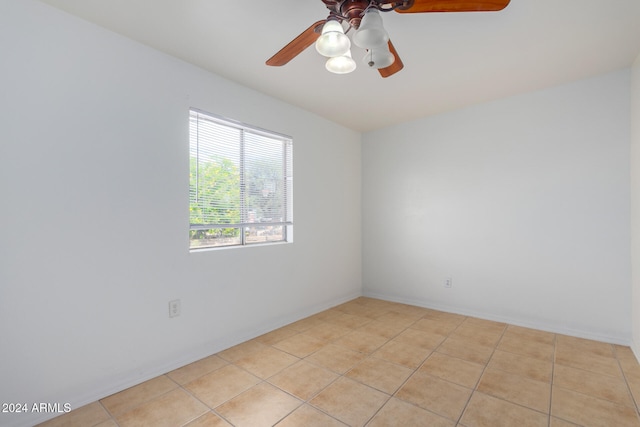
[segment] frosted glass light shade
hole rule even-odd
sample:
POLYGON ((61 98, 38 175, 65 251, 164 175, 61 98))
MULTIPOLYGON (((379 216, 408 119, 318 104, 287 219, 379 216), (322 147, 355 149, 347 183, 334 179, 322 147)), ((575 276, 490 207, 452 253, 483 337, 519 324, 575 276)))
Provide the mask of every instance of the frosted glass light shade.
POLYGON ((395 57, 390 51, 387 44, 386 46, 375 49, 369 49, 366 53, 364 57, 363 61, 369 68, 376 69, 385 68, 391 65, 395 62, 395 57))
POLYGON ((350 73, 356 69, 356 62, 352 58, 350 49, 346 54, 342 56, 329 58, 326 62, 325 66, 327 70, 333 73, 338 74, 345 74, 350 73))
POLYGON ((358 46, 367 49, 372 49, 387 44, 389 37, 383 26, 382 18, 378 10, 374 8, 369 8, 362 19, 359 28, 354 35, 353 38, 354 43, 358 46))
POLYGON ((351 43, 348 37, 344 33, 342 25, 337 20, 329 20, 324 24, 321 35, 317 40, 315 45, 317 52, 326 57, 338 57, 344 55, 350 48, 351 43))

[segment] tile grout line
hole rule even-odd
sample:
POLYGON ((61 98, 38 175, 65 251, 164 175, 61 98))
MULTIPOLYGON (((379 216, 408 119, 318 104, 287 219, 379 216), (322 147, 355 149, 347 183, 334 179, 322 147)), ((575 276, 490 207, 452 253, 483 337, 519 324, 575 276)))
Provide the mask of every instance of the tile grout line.
MULTIPOLYGON (((472 363, 474 363, 456 356, 452 356, 445 353, 440 353, 437 350, 442 346, 447 339, 452 337, 453 334, 464 324, 466 320, 470 318, 469 316, 464 316, 463 320, 459 323, 445 335, 443 340, 434 348, 430 352, 414 371, 412 375, 410 375, 394 393, 394 396, 406 383, 426 362, 433 354, 437 352, 444 355, 453 358, 472 363)), ((444 381, 469 389, 471 392, 469 397, 459 416, 457 421, 452 420, 458 426, 468 404, 476 390, 475 390, 481 379, 498 345, 506 331, 509 325, 505 323, 499 338, 493 346, 493 349, 484 366, 473 388, 469 388, 446 379, 440 378, 444 381)), ((400 399, 402 401, 439 416, 451 420, 451 419, 444 416, 429 409, 421 407, 412 402, 407 401, 400 399)), ((417 320, 413 324, 422 319, 437 321, 442 320, 437 318, 431 318, 426 315, 417 320)), ((478 328, 487 329, 482 326, 477 325, 478 328)), ((411 329, 411 325, 404 329, 411 329)))
MULTIPOLYGON (((375 417, 387 404, 394 396, 394 395, 409 379, 418 369, 417 367, 393 393, 389 394, 385 392, 346 376, 354 367, 363 363, 368 357, 373 357, 373 353, 381 348, 407 330, 420 319, 424 318, 424 316, 421 317, 405 327, 395 334, 389 337, 383 336, 386 340, 385 342, 376 348, 370 353, 366 354, 366 357, 343 373, 337 378, 334 382, 343 377, 357 382, 365 386, 381 392, 389 396, 380 407, 367 419, 363 425, 364 426, 368 425, 375 417)), ((394 311, 385 309, 386 313, 371 321, 376 321, 381 317, 391 312, 402 314, 394 311)), ((328 385, 317 393, 316 396, 330 386, 328 385)), ((354 329, 354 331, 358 330, 366 326, 366 324, 354 329)), ((367 322, 368 324, 372 322, 367 322)), ((401 366, 401 365, 395 364, 401 366)))
MULTIPOLYGON (((266 383, 289 395, 298 400, 302 403, 299 405, 290 412, 277 421, 275 426, 298 409, 306 404, 332 418, 342 423, 342 421, 318 407, 311 404, 310 401, 326 389, 343 377, 349 379, 346 375, 353 367, 352 367, 343 373, 339 373, 318 365, 310 361, 307 362, 333 373, 337 374, 338 376, 324 387, 319 390, 307 399, 304 400, 279 387, 276 385, 269 382, 268 380, 289 367, 304 360, 322 349, 318 349, 310 353, 303 357, 301 357, 276 347, 275 344, 288 338, 272 343, 268 344, 261 343, 267 346, 298 358, 298 361, 280 370, 269 377, 264 379, 260 378, 261 382, 252 386, 224 402, 225 403, 261 383, 266 383)), ((349 328, 351 331, 331 339, 325 342, 325 345, 332 344, 347 334, 360 329, 362 327, 371 322, 367 322, 367 323, 356 328, 349 328)), ((320 324, 334 326, 337 324, 325 320, 319 319, 320 324)), ((240 366, 229 360, 226 361, 254 376, 254 374, 240 366)), ((233 424, 221 415, 216 412, 214 408, 211 408, 211 410, 233 426, 233 424)), ((303 331, 297 331, 293 336, 302 334, 313 328, 309 328, 303 331)), ((409 328, 407 327, 392 337, 387 339, 385 343, 390 341, 394 337, 398 335, 405 330, 409 328)), ((336 309, 336 311, 339 311, 343 314, 350 314, 343 311, 336 309)), ((361 353, 366 355, 366 357, 370 357, 372 355, 360 352, 361 353)), ((384 402, 386 403, 391 398, 391 396, 384 402)), ((371 319, 372 322, 377 319, 371 319)), ((210 407, 206 403, 205 406, 210 407)), ((368 387, 370 386, 363 384, 368 387)), ((344 326, 339 324, 338 324, 340 326, 344 326)))
MULTIPOLYGON (((280 419, 273 425, 275 426, 280 423, 294 412, 305 405, 307 405, 340 422, 342 422, 332 415, 315 406, 309 402, 324 390, 342 377, 339 375, 325 386, 312 395, 307 399, 303 399, 291 393, 272 383, 268 382, 268 379, 273 377, 287 368, 284 368, 280 371, 279 371, 263 381, 283 392, 295 398, 302 403, 299 405, 280 419)), ((305 361, 306 357, 320 350, 317 350, 302 358, 296 363, 298 363, 301 361, 305 361)), ((323 367, 317 366, 320 368, 335 373, 335 372, 330 370, 323 367)), ((294 365, 292 363, 289 367, 294 365)), ((311 363, 310 361, 305 363, 311 363)))
MULTIPOLYGON (((454 328, 446 335, 445 339, 440 342, 433 350, 429 357, 440 348, 447 339, 450 338, 453 333, 460 328, 460 326, 469 318, 466 315, 463 320, 454 328)), ((454 425, 458 426, 466 408, 474 392, 472 389, 468 399, 458 417, 454 425)), ((484 368, 476 383, 479 382, 483 372, 484 372, 484 368)), ((423 366, 426 361, 428 357, 422 363, 418 369, 423 366)))
MULTIPOLYGON (((109 416, 109 419, 118 427, 120 427, 120 425, 117 421, 114 415, 103 405, 101 401, 103 399, 100 399, 96 401, 105 411, 109 416)), ((109 420, 104 420, 100 422, 94 425, 99 425, 99 424, 109 420)))
POLYGON ((107 412, 118 427, 121 424, 117 421, 117 417, 120 417, 157 399, 168 394, 181 387, 177 382, 172 379, 166 374, 161 374, 149 380, 140 383, 130 387, 117 393, 115 393, 97 401, 107 412), (149 381, 154 380, 161 377, 164 377, 176 385, 176 387, 159 394, 148 400, 142 402, 129 408, 117 416, 106 408, 106 407, 101 401, 105 399, 116 394, 121 393, 132 388, 139 386, 149 381))
MULTIPOLYGON (((277 421, 278 423, 282 422, 285 418, 293 413, 297 409, 306 404, 337 421, 344 424, 341 420, 332 415, 320 408, 310 403, 312 400, 333 384, 343 378, 351 379, 345 376, 353 367, 353 366, 343 373, 338 373, 320 365, 315 364, 311 361, 306 361, 306 358, 320 351, 322 349, 320 348, 308 354, 304 357, 300 359, 305 361, 321 369, 327 370, 336 374, 338 376, 307 399, 303 401, 303 403, 284 417, 277 421)), ((377 319, 370 319, 370 321, 356 328, 347 327, 352 330, 344 335, 339 336, 327 341, 325 345, 332 344, 339 339, 348 334, 359 329, 376 320, 377 319)), ((335 309, 343 314, 351 315, 351 314, 343 311, 338 308, 335 309)), ((335 325, 334 323, 322 320, 320 321, 326 324, 335 325)), ((372 354, 359 353, 365 354, 365 359, 356 364, 356 366, 372 354)), ((388 401, 392 397, 390 396, 381 407, 382 408, 388 401)), ((291 394, 277 386, 274 386, 286 393, 291 394)), ((385 343, 390 341, 390 337, 385 343)), ((345 326, 338 323, 339 326, 345 326)), ((384 345, 383 343, 380 347, 384 345)), ((371 420, 369 419, 367 423, 371 420)))
MULTIPOLYGON (((211 412, 218 416, 222 419, 227 422, 232 426, 234 425, 229 420, 224 417, 213 408, 208 405, 188 389, 176 381, 172 379, 167 375, 167 377, 176 383, 180 389, 181 389, 190 396, 196 400, 204 405, 204 406, 210 410, 185 423, 183 426, 185 426, 203 416, 208 412, 211 412)), ((213 370, 193 380, 194 381, 201 377, 209 374, 223 368, 221 367, 218 368, 213 370)), ((243 390, 240 394, 247 390, 243 390)), ((222 367, 227 366, 226 364, 222 367)), ((228 363, 231 364, 231 362, 228 363)))
MULTIPOLYGON (((288 338, 268 344, 271 347, 279 350, 298 358, 299 360, 293 364, 286 367, 262 381, 293 397, 302 403, 277 421, 274 425, 275 427, 296 411, 305 405, 308 405, 312 408, 341 423, 342 421, 318 407, 311 404, 310 401, 341 378, 342 378, 344 374, 340 374, 325 367, 306 360, 310 356, 318 352, 327 345, 328 345, 345 335, 342 335, 325 341, 317 338, 319 341, 323 341, 324 345, 320 348, 311 352, 303 357, 300 357, 284 350, 279 349, 274 345, 288 338), (302 399, 276 385, 269 382, 268 379, 273 377, 293 365, 302 361, 312 364, 320 369, 324 369, 337 375, 333 380, 306 399, 302 399)), ((317 326, 326 325, 335 326, 335 324, 322 319, 318 319, 320 324, 297 332, 294 336, 303 334, 317 326)), ((332 308, 344 314, 348 314, 336 308, 332 308)))
MULTIPOLYGON (((578 390, 571 388, 557 385, 556 388, 605 402, 616 405, 626 407, 630 407, 624 403, 601 396, 594 395, 586 391, 578 390)), ((635 411, 639 422, 640 420, 640 414, 638 411, 638 407, 632 392, 631 391, 625 374, 622 368, 614 346, 611 344, 614 356, 613 358, 620 371, 624 382, 635 411)), ((594 374, 607 377, 620 379, 619 377, 606 374, 601 372, 593 371, 583 367, 579 367, 567 364, 560 363, 557 365, 583 372, 587 374, 591 373, 594 374)), ((556 416, 556 417, 572 423, 574 422, 556 416)), ((554 361, 554 370, 555 368, 555 359, 554 361)))
MULTIPOLYGON (((173 389, 161 394, 161 395, 155 397, 151 400, 154 400, 176 389, 177 388, 179 388, 200 402, 206 407, 208 408, 223 419, 227 421, 229 421, 215 410, 215 408, 212 408, 204 402, 202 401, 196 396, 183 386, 176 381, 174 380, 166 374, 162 375, 166 377, 177 386, 173 389)), ((405 331, 412 328, 410 327, 415 324, 418 321, 425 318, 426 314, 411 323, 409 324, 394 335, 388 338, 385 337, 386 339, 385 343, 381 345, 374 350, 370 353, 365 353, 367 358, 369 357, 373 357, 373 353, 378 349, 394 339, 396 337, 403 333, 405 331)), ((340 375, 333 381, 326 386, 311 397, 303 402, 303 404, 308 402, 316 396, 323 390, 336 381, 342 377, 349 379, 346 375, 347 373, 353 369, 353 367, 350 369, 341 374, 337 374, 340 375)), ((423 360, 418 366, 418 367, 414 369, 411 375, 400 385, 396 391, 402 387, 411 376, 413 373, 417 372, 417 371, 431 355, 435 350, 436 349, 432 349, 430 353, 423 360)), ((238 394, 238 395, 243 393, 258 384, 263 383, 265 382, 290 395, 292 395, 285 390, 282 390, 281 388, 274 385, 268 382, 268 377, 264 379, 260 378, 261 381, 253 386, 246 389, 239 393, 238 394)), ((240 369, 241 369, 250 374, 257 377, 257 376, 252 373, 248 371, 244 368, 235 364, 236 363, 232 361, 224 358, 225 357, 219 356, 223 360, 227 362, 229 364, 231 364, 240 369)), ((310 353, 304 357, 300 357, 292 354, 295 357, 298 359, 294 364, 306 359, 306 357, 307 357, 319 350, 317 350, 311 353, 310 353)), ((457 330, 467 317, 465 317, 465 319, 459 324, 451 331, 450 330, 448 337, 453 331, 457 330)), ((273 346, 278 343, 276 342, 277 343, 267 344, 262 343, 269 347, 276 349, 278 349, 273 346)), ((328 343, 332 343, 342 337, 342 336, 334 338, 332 340, 328 341, 328 343)), ((113 421, 117 423, 114 416, 108 411, 106 412, 109 414, 113 421)), ((269 377, 270 378, 276 375, 283 370, 287 368, 286 367, 281 370, 275 373, 269 377)), ((392 311, 384 310, 388 313, 389 312, 393 312, 401 315, 404 313, 399 313, 396 311, 390 310, 392 311)), ((385 405, 393 396, 394 392, 393 394, 389 395, 389 398, 385 401, 385 405)), ((366 325, 363 325, 355 329, 351 328, 354 331, 359 329, 366 325)), ((141 405, 138 405, 130 409, 126 412, 128 412, 132 410, 141 405)), ((323 321, 321 322, 327 324, 332 322, 330 322, 323 321)), ((302 332, 298 332, 296 335, 303 333, 305 332, 303 330, 302 332)), ((102 403, 100 403, 102 407, 106 410, 106 409, 102 403)), ((384 405, 383 405, 377 410, 379 411, 384 405)), ((292 396, 299 400, 297 396, 292 396)), ((333 418, 335 418, 329 414, 326 414, 333 418)), ((233 398, 229 398, 226 402, 232 399, 233 398)), ((437 346, 439 347, 442 343, 441 343, 437 346)), ((192 423, 193 420, 188 421, 192 423)), ((285 353, 290 354, 289 352, 285 352, 285 353)), ((279 350, 283 352, 285 351, 283 350, 279 350)), ((238 396, 237 395, 233 397, 234 398, 238 396)), ((278 422, 282 421, 282 419, 278 421, 278 422)), ((297 408, 301 406, 302 404, 297 407, 297 408)), ((327 369, 325 368, 323 367, 323 369, 327 369)), ((224 404, 224 402, 223 403, 220 404, 224 404)), ((380 317, 382 316, 377 316, 380 317)), ((369 323, 371 322, 366 322, 369 323)), ((392 363, 394 362, 389 362, 392 363)), ((318 409, 320 408, 315 408, 318 409)))
MULTIPOLYGON (((461 425, 461 420, 470 402, 477 390, 477 388, 482 379, 487 368, 498 346, 502 340, 506 331, 509 325, 505 323, 505 325, 503 329, 499 339, 495 344, 492 350, 491 354, 487 359, 475 385, 472 390, 457 420, 455 425, 457 426, 461 425)), ((463 321, 453 332, 456 330, 462 325, 463 321)), ((469 317, 466 317, 465 319, 465 320, 469 317)))
MULTIPOLYGON (((428 311, 417 319, 413 320, 405 326, 400 323, 395 327, 401 326, 400 330, 389 337, 383 336, 386 341, 369 352, 358 351, 344 345, 335 343, 343 337, 355 331, 359 331, 373 335, 374 333, 361 330, 368 324, 392 313, 397 315, 406 317, 407 321, 414 317, 415 312, 404 310, 400 307, 396 310, 388 306, 375 308, 384 314, 375 317, 363 316, 359 314, 351 314, 355 311, 343 311, 335 307, 335 312, 347 315, 361 317, 366 317, 370 321, 355 328, 351 327, 347 327, 339 322, 334 322, 317 319, 320 325, 343 326, 351 331, 326 341, 322 340, 325 344, 321 347, 302 357, 297 356, 289 352, 275 347, 281 341, 289 338, 284 338, 273 343, 267 344, 257 340, 258 336, 252 339, 267 347, 274 349, 295 357, 295 361, 272 374, 264 379, 231 361, 219 356, 217 356, 227 364, 242 370, 259 379, 259 382, 248 387, 232 397, 226 400, 221 405, 233 399, 254 387, 265 383, 286 394, 296 399, 300 404, 276 421, 275 420, 273 426, 281 423, 297 410, 306 405, 331 418, 341 423, 345 423, 329 413, 309 403, 317 396, 336 382, 342 379, 354 381, 365 386, 381 392, 387 396, 384 401, 364 423, 363 425, 368 425, 408 382, 444 344, 447 339, 456 337, 452 336, 466 324, 470 326, 475 326, 483 328, 482 324, 477 325, 472 322, 466 323, 469 319, 477 319, 474 317, 460 316, 464 318, 452 329, 447 334, 443 334, 444 339, 432 349, 424 349, 429 351, 423 359, 414 368, 374 355, 379 350, 405 332, 409 330, 422 331, 422 329, 413 328, 417 323, 423 319, 435 321, 448 321, 444 318, 428 317, 431 309, 420 307, 428 311), (317 391, 307 399, 300 398, 272 383, 268 381, 283 371, 302 361, 306 362, 336 375, 336 377, 317 391), (369 385, 355 378, 351 378, 346 375, 350 372, 370 358, 377 358, 398 366, 402 366, 411 370, 409 374, 394 391, 390 393, 380 390, 372 385, 369 385), (336 372, 324 366, 307 359, 309 357, 318 352, 329 344, 352 350, 363 354, 364 358, 358 361, 347 369, 342 373, 336 372)), ((159 377, 164 376, 176 386, 170 390, 166 391, 155 396, 151 399, 127 409, 127 410, 119 415, 120 417, 148 403, 161 398, 174 391, 181 390, 197 401, 203 404, 207 411, 181 424, 184 426, 211 412, 232 426, 236 425, 216 411, 216 410, 205 403, 189 390, 186 387, 188 382, 183 385, 169 376, 169 372, 157 376, 159 377)), ((504 340, 511 324, 505 324, 500 334, 498 339, 492 347, 491 351, 484 364, 467 400, 462 409, 454 425, 462 427, 461 421, 474 395, 478 392, 478 388, 493 359, 498 348, 504 340)), ((621 359, 622 352, 616 346, 612 345, 612 349, 618 368, 622 374, 628 392, 632 400, 636 415, 640 422, 640 401, 636 401, 636 399, 631 388, 632 379, 623 368, 623 360, 626 364, 629 359, 621 359)), ((558 350, 558 343, 560 342, 558 334, 553 334, 553 350, 551 364, 551 377, 549 385, 550 389, 549 400, 549 404, 547 416, 547 424, 551 427, 552 415, 553 394, 556 368, 560 368, 560 365, 556 367, 556 357, 558 350)), ((101 401, 105 399, 98 399, 97 402, 103 410, 107 413, 109 418, 98 423, 111 422, 116 426, 120 426, 114 414, 113 415, 101 401)), ((397 398, 401 401, 449 420, 451 419, 440 414, 409 401, 397 398)), ((515 403, 503 398, 491 395, 494 398, 529 409, 533 409, 526 405, 515 403)), ((303 331, 297 331, 293 336, 306 333, 310 328, 303 331)), ((223 368, 219 367, 198 377, 198 378, 223 368)), ((372 308, 365 303, 358 303, 361 307, 372 308)), ((236 360, 237 361, 254 353, 253 351, 248 354, 236 360)), ((391 322, 397 320, 392 317, 388 319, 390 324, 391 322)), ((576 367, 575 369, 590 371, 588 369, 576 367)), ((590 393, 575 392, 577 393, 584 394, 591 397, 590 393)), ((332 319, 334 318, 326 315, 324 319, 332 319)), ((513 354, 520 354, 518 353, 513 353, 507 350, 500 350, 513 354)), ((444 380, 455 384, 462 385, 457 383, 441 378, 444 380)), ((556 420, 564 420, 564 418, 556 417, 556 420)), ((458 356, 449 356, 464 360, 458 356)), ((479 345, 485 345, 481 342, 478 342, 479 345)), ((482 334, 477 337, 482 339, 482 334)), ((438 353, 440 354, 447 355, 446 353, 438 353)), ((502 370, 499 368, 491 368, 496 369, 502 370)), ((240 345, 245 342, 237 344, 240 345)), ((615 403, 615 401, 609 401, 615 403)))
POLYGON ((549 402, 548 427, 551 427, 552 408, 553 400, 553 387, 555 375, 555 366, 557 346, 557 334, 553 334, 553 351, 551 369, 550 389, 549 402))
MULTIPOLYGON (((347 379, 355 381, 365 386, 381 392, 389 396, 385 401, 373 414, 370 418, 368 418, 364 424, 365 426, 369 424, 382 409, 406 383, 435 350, 432 348, 430 352, 405 380, 400 384, 393 393, 389 394, 383 391, 354 379, 352 379, 346 376, 354 367, 362 363, 369 357, 376 357, 372 355, 382 347, 387 344, 407 330, 411 329, 411 326, 420 320, 426 318, 426 313, 397 332, 389 337, 383 336, 387 340, 370 353, 363 353, 367 356, 361 361, 343 373, 334 381, 316 393, 315 397, 332 384, 339 379, 343 377, 347 379)), ((371 321, 378 321, 379 318, 390 313, 395 313, 402 316, 402 315, 409 316, 397 311, 384 309, 385 314, 376 317, 371 321)), ((360 326, 360 327, 353 329, 353 331, 359 330, 371 322, 366 322, 368 323, 360 326)), ((387 362, 400 366, 407 367, 388 360, 387 362)), ((435 414, 434 412, 421 408, 430 412, 435 414)), ((411 402, 406 402, 408 403, 416 406, 411 402)), ((312 405, 314 408, 319 409, 314 406, 312 405)), ((338 339, 337 337, 334 341, 338 339)), ((342 312, 348 314, 348 313, 342 312)))
MULTIPOLYGON (((368 426, 376 416, 388 403, 396 394, 411 378, 431 355, 436 349, 431 349, 430 353, 424 358, 407 378, 396 388, 394 392, 390 394, 388 399, 384 402, 365 423, 364 426, 368 426)), ((420 320, 425 319, 426 314, 421 317, 413 322, 396 334, 389 338, 387 340, 384 344, 377 348, 376 351, 382 347, 404 332, 412 328, 410 327, 420 320)), ((389 361, 387 362, 392 363, 398 366, 407 366, 402 365, 389 361)), ((406 402, 419 408, 420 408, 412 402, 406 402)), ((430 412, 435 414, 435 413, 424 408, 421 408, 430 412)), ((368 356, 373 358, 373 353, 368 356)), ((401 399, 400 400, 405 401, 401 399)))
POLYGON ((637 417, 640 421, 640 409, 637 402, 630 385, 624 368, 623 368, 618 355, 618 349, 612 345, 615 357, 619 368, 622 373, 624 381, 635 408, 637 417))
MULTIPOLYGON (((412 377, 436 351, 449 336, 452 333, 459 328, 462 323, 467 319, 466 315, 461 322, 446 335, 443 335, 444 339, 434 348, 429 350, 429 352, 408 377, 401 383, 380 408, 369 418, 365 424, 365 426, 369 424, 382 409, 412 377)), ((399 332, 391 337, 382 345, 378 349, 382 347, 406 331, 412 328, 414 324, 423 319, 437 321, 438 319, 427 317, 429 314, 425 314, 407 326, 399 332)), ((442 418, 444 416, 429 409, 421 407, 412 402, 397 398, 401 401, 431 413, 442 418)), ((386 361, 398 366, 407 367, 404 365, 398 364, 392 361, 386 361)), ((368 357, 375 357, 372 352, 368 357)), ((413 329, 417 331, 423 331, 420 329, 413 329)), ((371 387, 372 386, 362 383, 361 384, 371 387)))

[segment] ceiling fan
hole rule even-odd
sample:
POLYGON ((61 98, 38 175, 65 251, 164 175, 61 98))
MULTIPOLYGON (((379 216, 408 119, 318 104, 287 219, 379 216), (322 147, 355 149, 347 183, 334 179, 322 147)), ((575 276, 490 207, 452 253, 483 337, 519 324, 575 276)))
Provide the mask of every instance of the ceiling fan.
POLYGON ((328 57, 326 68, 333 73, 344 74, 353 71, 356 66, 350 53, 351 42, 346 33, 354 29, 353 42, 366 50, 365 63, 369 68, 377 69, 382 77, 388 77, 400 71, 404 66, 383 25, 380 12, 417 13, 448 12, 498 11, 504 9, 511 0, 321 0, 330 11, 329 15, 326 19, 315 22, 273 56, 265 62, 268 66, 281 66, 286 64, 315 42, 318 53, 328 57))

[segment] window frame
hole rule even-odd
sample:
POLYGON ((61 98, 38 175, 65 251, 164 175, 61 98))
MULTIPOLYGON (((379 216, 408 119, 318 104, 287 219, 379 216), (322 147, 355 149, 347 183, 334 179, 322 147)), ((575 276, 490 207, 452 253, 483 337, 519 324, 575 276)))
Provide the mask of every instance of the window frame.
MULTIPOLYGON (((189 232, 197 230, 226 229, 239 229, 239 242, 226 244, 203 246, 192 246, 192 240, 189 236, 189 251, 193 252, 211 250, 291 243, 293 238, 293 137, 284 134, 268 130, 199 109, 191 107, 189 111, 189 163, 192 159, 192 120, 207 120, 219 125, 240 131, 240 138, 238 142, 239 160, 238 164, 240 180, 238 187, 240 194, 240 222, 225 224, 220 223, 198 224, 191 223, 191 212, 189 216, 189 232), (248 184, 246 176, 246 161, 247 153, 245 133, 282 142, 282 179, 277 182, 282 184, 283 188, 282 200, 284 217, 280 221, 250 222, 248 218, 250 212, 247 208, 248 184), (258 226, 282 226, 282 239, 253 242, 247 242, 247 230, 258 226)), ((190 212, 192 205, 192 187, 190 178, 189 191, 189 206, 190 212)), ((196 167, 200 165, 199 154, 196 154, 196 167)))

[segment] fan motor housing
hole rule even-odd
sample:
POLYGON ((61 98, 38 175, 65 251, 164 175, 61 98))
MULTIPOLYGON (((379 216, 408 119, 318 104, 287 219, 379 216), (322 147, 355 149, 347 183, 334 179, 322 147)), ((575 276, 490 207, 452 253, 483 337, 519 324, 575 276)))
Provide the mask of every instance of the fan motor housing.
POLYGON ((413 2, 413 0, 381 0, 377 1, 373 0, 321 0, 331 12, 331 14, 346 19, 354 29, 358 29, 365 10, 373 3, 380 11, 389 11, 397 8, 402 9, 408 8, 413 2))
POLYGON ((347 18, 350 24, 354 29, 358 29, 364 12, 369 5, 370 2, 365 0, 344 0, 340 6, 341 15, 347 18))

